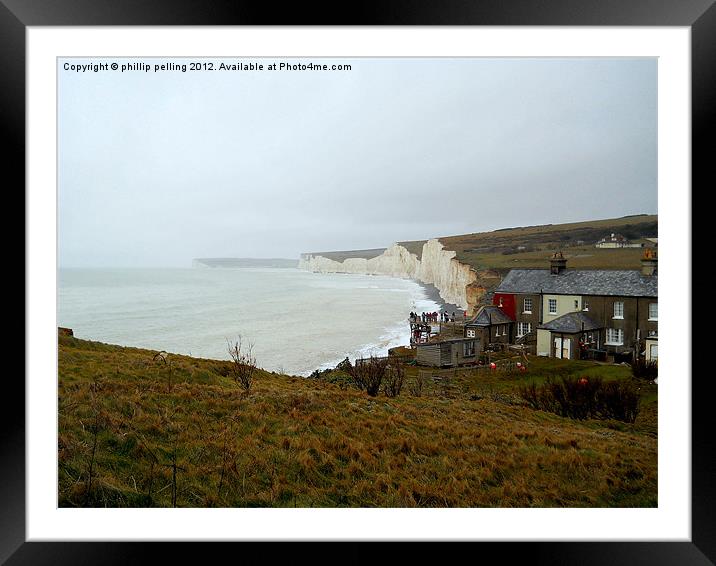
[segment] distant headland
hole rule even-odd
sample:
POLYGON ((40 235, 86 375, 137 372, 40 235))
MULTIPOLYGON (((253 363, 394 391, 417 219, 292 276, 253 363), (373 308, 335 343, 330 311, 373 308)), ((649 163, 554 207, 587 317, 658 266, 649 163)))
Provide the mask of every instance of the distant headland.
POLYGON ((282 268, 294 268, 298 267, 298 259, 274 258, 196 258, 192 260, 192 267, 199 268, 236 268, 259 267, 282 268))

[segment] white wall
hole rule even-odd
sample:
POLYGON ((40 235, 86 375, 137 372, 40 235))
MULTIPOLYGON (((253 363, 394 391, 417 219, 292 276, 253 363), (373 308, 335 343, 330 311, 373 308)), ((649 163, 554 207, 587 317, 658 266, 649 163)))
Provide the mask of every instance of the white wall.
POLYGON ((543 356, 549 356, 551 351, 551 332, 547 330, 539 329, 537 331, 537 342, 536 351, 538 355, 543 356))
POLYGON ((582 296, 564 295, 543 295, 543 323, 547 323, 567 313, 581 311, 582 307, 582 296), (557 314, 549 314, 549 299, 553 299, 557 301, 557 314), (577 306, 575 309, 575 300, 577 302, 577 306))

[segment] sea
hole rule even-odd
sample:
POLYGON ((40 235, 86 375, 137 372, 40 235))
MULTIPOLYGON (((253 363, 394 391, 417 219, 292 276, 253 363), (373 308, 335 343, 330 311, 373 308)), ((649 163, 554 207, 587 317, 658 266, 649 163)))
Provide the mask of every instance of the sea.
POLYGON ((409 344, 409 313, 441 310, 426 289, 415 281, 390 277, 352 274, 321 274, 293 268, 256 268, 98 269, 60 269, 58 277, 58 325, 71 328, 76 337, 113 344, 158 350, 204 358, 229 359, 227 344, 241 339, 243 344, 251 343, 259 366, 267 370, 303 376, 309 375, 315 370, 333 367, 343 359, 387 354, 389 348, 409 344))

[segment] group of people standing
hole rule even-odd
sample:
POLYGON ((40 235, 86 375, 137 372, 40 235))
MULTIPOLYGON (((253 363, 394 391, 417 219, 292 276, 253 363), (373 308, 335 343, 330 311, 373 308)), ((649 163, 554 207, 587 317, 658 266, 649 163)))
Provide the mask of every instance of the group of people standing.
POLYGON ((451 316, 448 312, 432 312, 426 313, 424 312, 420 314, 410 311, 410 321, 415 322, 422 321, 422 323, 426 323, 437 322, 440 320, 440 322, 455 322, 456 313, 454 311, 451 316))

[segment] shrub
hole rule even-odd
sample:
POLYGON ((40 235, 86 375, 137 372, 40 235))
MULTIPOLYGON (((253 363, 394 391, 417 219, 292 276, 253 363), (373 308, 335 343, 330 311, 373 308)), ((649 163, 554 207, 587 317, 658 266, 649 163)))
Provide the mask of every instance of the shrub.
POLYGON ((368 359, 359 360, 350 368, 348 372, 352 379, 355 386, 362 390, 365 390, 370 396, 376 396, 380 391, 388 366, 388 358, 379 358, 371 355, 368 359))
POLYGON ((354 382, 351 376, 351 371, 352 365, 348 357, 347 357, 332 368, 314 370, 308 377, 314 379, 319 379, 325 382, 338 385, 341 389, 345 389, 354 382))
POLYGON ((519 394, 522 399, 533 409, 538 410, 541 408, 541 402, 540 404, 538 389, 535 383, 531 383, 527 385, 519 387, 519 394))
POLYGON ((602 418, 618 420, 631 423, 635 422, 637 416, 639 411, 639 393, 637 388, 630 382, 626 382, 611 381, 605 383, 597 392, 597 406, 602 412, 602 418))
POLYGON ((554 411, 554 407, 552 407, 553 412, 556 412, 562 416, 582 420, 590 417, 596 414, 597 410, 596 401, 596 393, 602 386, 602 382, 601 378, 592 378, 591 380, 584 378, 577 379, 564 377, 559 384, 548 379, 547 385, 548 389, 557 405, 558 411, 554 411))
POLYGON ((580 420, 590 418, 613 419, 631 423, 635 422, 639 409, 639 391, 630 381, 604 381, 600 378, 578 378, 562 377, 559 382, 548 379, 546 383, 539 387, 533 383, 519 388, 519 395, 531 408, 554 413, 564 417, 580 420))
POLYGON ((656 360, 648 361, 644 358, 638 358, 630 362, 632 373, 633 376, 638 379, 642 379, 652 381, 658 377, 658 366, 656 360))
POLYGON ((228 351, 232 361, 231 368, 231 374, 235 381, 247 392, 250 390, 253 380, 254 374, 257 370, 256 359, 253 355, 253 343, 244 344, 240 335, 238 341, 228 345, 228 351))
POLYGON ((421 397, 423 388, 424 382, 422 375, 419 371, 418 374, 414 380, 410 384, 409 389, 412 395, 416 397, 421 397))
POLYGON ((391 360, 388 365, 385 377, 385 385, 384 390, 387 397, 395 397, 399 395, 403 385, 405 375, 405 371, 400 361, 395 360, 391 360))

